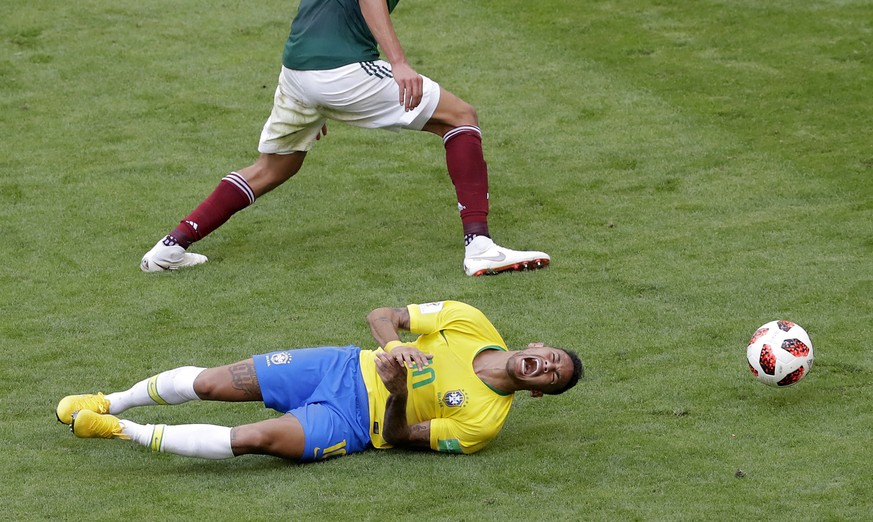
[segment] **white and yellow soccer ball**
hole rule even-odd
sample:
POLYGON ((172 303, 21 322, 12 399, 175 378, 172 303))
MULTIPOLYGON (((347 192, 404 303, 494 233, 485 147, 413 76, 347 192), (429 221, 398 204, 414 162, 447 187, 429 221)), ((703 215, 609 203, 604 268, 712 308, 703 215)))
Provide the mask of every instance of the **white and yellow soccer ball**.
POLYGON ((813 364, 813 346, 807 333, 801 326, 789 321, 779 320, 764 324, 754 334, 747 345, 747 360, 752 373, 760 382, 772 386, 782 387, 795 384, 808 374, 813 364))

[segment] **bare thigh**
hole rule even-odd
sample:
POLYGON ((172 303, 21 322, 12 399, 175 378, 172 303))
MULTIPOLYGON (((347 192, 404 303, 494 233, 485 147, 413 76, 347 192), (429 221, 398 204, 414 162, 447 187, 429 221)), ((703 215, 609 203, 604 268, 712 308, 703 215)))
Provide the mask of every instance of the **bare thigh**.
POLYGON ((250 358, 233 364, 204 370, 194 381, 194 391, 201 400, 209 400, 231 402, 259 401, 263 400, 254 365, 254 360, 250 358))
MULTIPOLYGON (((286 414, 281 417, 235 427, 231 431, 231 444, 234 455, 253 454, 265 454, 298 461, 305 450, 305 436, 303 428, 298 419, 292 415, 286 414)), ((194 389, 200 399, 230 402, 259 401, 263 400, 254 365, 254 360, 250 358, 233 364, 204 370, 195 380, 194 389)))
POLYGON ((231 430, 231 444, 234 455, 255 454, 261 454, 274 456, 292 460, 299 460, 305 449, 305 436, 303 428, 298 419, 290 414, 286 414, 281 417, 235 427, 231 430))

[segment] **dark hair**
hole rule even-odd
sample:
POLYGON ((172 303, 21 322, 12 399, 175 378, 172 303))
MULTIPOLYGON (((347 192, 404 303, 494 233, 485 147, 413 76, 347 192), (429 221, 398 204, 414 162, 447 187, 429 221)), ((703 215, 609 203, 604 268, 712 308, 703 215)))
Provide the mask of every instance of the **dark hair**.
POLYGON ((558 395, 574 387, 582 377, 584 379, 584 365, 576 352, 561 348, 556 348, 565 352, 573 363, 573 373, 565 386, 557 390, 543 393, 550 395, 558 395))

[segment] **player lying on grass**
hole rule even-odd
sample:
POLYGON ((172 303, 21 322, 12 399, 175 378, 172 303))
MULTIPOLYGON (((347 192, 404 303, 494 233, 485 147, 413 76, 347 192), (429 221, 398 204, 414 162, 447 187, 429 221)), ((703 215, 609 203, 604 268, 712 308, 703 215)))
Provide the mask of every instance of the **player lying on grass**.
POLYGON ((188 366, 166 371, 117 393, 66 396, 55 409, 59 421, 66 423, 79 438, 116 438, 133 441, 157 451, 210 459, 222 459, 247 454, 268 454, 305 463, 373 448, 398 447, 428 449, 448 453, 473 453, 483 448, 501 430, 516 391, 529 390, 533 396, 562 393, 576 384, 584 369, 576 353, 534 342, 522 351, 509 351, 499 333, 481 311, 461 302, 444 301, 397 308, 377 308, 367 316, 374 338, 384 349, 362 350, 356 346, 297 349, 258 355, 235 364, 207 369, 188 366), (136 406, 173 405, 196 400, 257 401, 284 414, 280 417, 230 428, 216 425, 143 425, 114 416, 136 406), (414 342, 401 342, 398 333, 400 329, 420 334, 414 342))
POLYGON ((200 240, 257 199, 285 182, 298 172, 315 141, 327 131, 326 123, 329 119, 364 128, 425 131, 440 136, 445 147, 447 171, 455 188, 465 240, 464 269, 468 276, 476 276, 510 270, 538 269, 549 265, 550 257, 541 251, 517 251, 497 245, 491 239, 488 225, 489 195, 487 166, 483 156, 482 141, 476 109, 427 77, 418 74, 409 63, 394 30, 390 15, 399 0, 301 0, 286 45, 272 112, 262 130, 258 150, 260 154, 255 164, 226 175, 210 195, 141 258, 141 269, 148 273, 192 266, 206 262, 206 256, 185 251, 194 242, 200 240), (380 60, 380 47, 389 61, 380 60))

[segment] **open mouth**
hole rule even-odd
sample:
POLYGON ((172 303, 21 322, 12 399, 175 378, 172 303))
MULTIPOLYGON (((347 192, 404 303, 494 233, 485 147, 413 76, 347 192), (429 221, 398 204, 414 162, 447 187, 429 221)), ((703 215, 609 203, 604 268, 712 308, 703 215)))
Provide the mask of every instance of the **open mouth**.
POLYGON ((520 366, 521 372, 522 376, 531 377, 537 376, 541 372, 542 364, 542 360, 537 357, 524 357, 521 361, 520 366))

